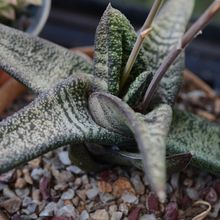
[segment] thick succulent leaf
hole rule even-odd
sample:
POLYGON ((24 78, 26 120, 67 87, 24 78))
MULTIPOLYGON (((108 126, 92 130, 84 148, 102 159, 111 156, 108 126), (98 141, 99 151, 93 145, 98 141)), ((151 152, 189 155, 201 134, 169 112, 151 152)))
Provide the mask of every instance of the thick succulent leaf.
POLYGON ((146 88, 150 83, 153 77, 153 74, 147 71, 146 71, 137 76, 136 78, 131 84, 126 94, 123 98, 123 99, 126 103, 132 107, 133 107, 139 104, 142 99, 143 96, 146 90, 146 88))
MULTIPOLYGON (((94 74, 99 77, 103 79, 107 82, 108 86, 108 91, 115 95, 119 95, 119 84, 122 72, 123 72, 124 68, 137 37, 133 27, 124 15, 119 11, 113 8, 109 5, 103 15, 99 24, 97 28, 95 41, 94 66, 95 69, 94 74)), ((145 57, 144 52, 145 51, 141 50, 132 70, 131 75, 133 79, 139 74, 146 70, 147 63, 145 57)))
MULTIPOLYGON (((149 66, 148 71, 155 73, 158 68, 163 60, 167 55, 171 48, 175 46, 177 47, 180 40, 185 31, 187 24, 192 12, 194 4, 194 0, 184 1, 186 0, 168 0, 163 7, 157 17, 153 25, 153 29, 149 36, 146 39, 144 43, 144 47, 146 51, 146 58, 148 61, 149 66)), ((157 99, 159 98, 159 102, 170 104, 174 104, 173 103, 182 83, 184 66, 184 54, 182 54, 173 64, 169 69, 162 80, 158 88, 157 99)))
POLYGON ((187 112, 183 112, 179 110, 175 110, 174 113, 173 120, 167 142, 167 150, 169 154, 178 153, 190 152, 192 155, 192 164, 204 170, 204 169, 215 174, 220 175, 220 126, 216 124, 209 122, 206 120, 187 112))
POLYGON ((115 131, 119 130, 125 134, 130 134, 129 130, 132 132, 137 143, 140 151, 143 158, 144 168, 146 174, 149 182, 151 186, 159 196, 162 201, 165 195, 165 179, 166 181, 165 172, 165 142, 166 136, 168 132, 171 121, 172 116, 172 112, 171 108, 167 105, 162 105, 152 112, 148 114, 147 118, 140 114, 135 112, 125 103, 118 98, 109 94, 105 93, 94 93, 90 96, 89 103, 89 107, 94 119, 96 123, 104 127, 109 130, 115 131))
POLYGON ((0 24, 0 69, 2 69, 34 91, 39 92, 45 91, 55 85, 62 80, 73 74, 79 74, 82 72, 91 74, 93 71, 93 67, 91 61, 84 55, 71 51, 47 41, 39 38, 38 37, 34 37, 22 32, 0 24))
POLYGON ((40 95, 29 105, 17 113, 10 117, 0 123, 0 173, 14 167, 22 163, 32 159, 48 151, 65 144, 74 143, 81 143, 85 141, 106 144, 126 144, 130 139, 117 133, 106 130, 95 123, 90 114, 87 108, 88 104, 87 100, 90 93, 95 89, 100 89, 101 82, 93 77, 91 79, 89 75, 83 76, 72 76, 55 87, 40 95), (96 86, 90 82, 95 82, 100 86, 96 86))

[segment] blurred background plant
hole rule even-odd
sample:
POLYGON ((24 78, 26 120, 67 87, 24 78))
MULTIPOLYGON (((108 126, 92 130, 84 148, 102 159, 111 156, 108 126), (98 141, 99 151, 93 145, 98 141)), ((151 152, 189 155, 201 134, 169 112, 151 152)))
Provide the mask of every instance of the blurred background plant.
POLYGON ((42 4, 42 0, 0 0, 0 22, 17 28, 22 30, 26 30, 28 26, 29 26, 31 21, 31 17, 32 17, 34 12, 32 9, 33 6, 41 6, 42 4))

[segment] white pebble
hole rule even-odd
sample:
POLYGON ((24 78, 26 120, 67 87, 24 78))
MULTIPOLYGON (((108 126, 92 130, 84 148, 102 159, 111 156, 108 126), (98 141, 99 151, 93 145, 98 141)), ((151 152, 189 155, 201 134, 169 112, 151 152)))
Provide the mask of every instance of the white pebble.
POLYGON ((66 165, 70 165, 71 163, 70 159, 69 158, 68 152, 66 151, 61 151, 61 153, 60 151, 58 155, 60 162, 61 160, 62 164, 66 165))

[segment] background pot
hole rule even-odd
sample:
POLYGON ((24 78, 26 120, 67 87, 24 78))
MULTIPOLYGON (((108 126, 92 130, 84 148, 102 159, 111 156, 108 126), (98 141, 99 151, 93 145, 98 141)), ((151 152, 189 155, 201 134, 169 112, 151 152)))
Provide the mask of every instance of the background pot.
POLYGON ((29 27, 27 28, 26 32, 36 36, 39 35, 39 34, 43 28, 46 22, 50 12, 51 4, 51 0, 42 0, 42 5, 38 7, 33 7, 33 12, 34 16, 32 17, 31 18, 31 23, 29 27))

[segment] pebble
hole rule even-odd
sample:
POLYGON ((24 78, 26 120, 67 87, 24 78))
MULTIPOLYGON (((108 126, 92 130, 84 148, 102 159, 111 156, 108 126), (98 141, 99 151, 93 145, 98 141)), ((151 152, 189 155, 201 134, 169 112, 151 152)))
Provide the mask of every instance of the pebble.
POLYGON ((104 209, 99 209, 101 210, 96 210, 94 214, 92 215, 92 219, 95 220, 109 220, 110 219, 108 214, 106 210, 104 209))
POLYGON ((119 211, 121 211, 126 217, 128 214, 129 210, 127 205, 123 203, 122 202, 119 206, 119 211))
POLYGON ((177 220, 178 218, 178 208, 176 203, 172 202, 171 202, 166 206, 164 219, 167 220, 177 220))
POLYGON ((111 216, 114 212, 118 211, 117 210, 117 205, 113 205, 109 206, 109 207, 108 211, 111 216))
POLYGON ((129 192, 135 194, 135 191, 130 182, 127 178, 123 177, 119 177, 113 184, 113 195, 118 196, 116 197, 120 197, 124 192, 129 192))
POLYGON ((150 192, 148 196, 147 195, 147 200, 146 204, 147 208, 149 211, 154 213, 158 211, 159 211, 159 207, 160 205, 158 197, 154 194, 156 193, 150 192))
POLYGON ((61 199, 64 200, 68 200, 73 199, 73 198, 75 195, 75 191, 72 189, 68 189, 67 191, 62 194, 61 199))
POLYGON ((84 209, 80 215, 79 220, 89 220, 89 215, 87 211, 85 210, 84 209))
POLYGON ((156 220, 156 216, 153 214, 147 214, 142 216, 141 215, 140 220, 156 220))
POLYGON ((26 188, 22 189, 16 189, 15 191, 18 197, 22 199, 23 199, 30 194, 30 188, 26 188))
POLYGON ((106 204, 114 200, 115 198, 112 194, 108 193, 99 193, 99 197, 102 203, 106 204))
POLYGON ((15 169, 12 170, 7 172, 0 175, 0 182, 7 183, 11 183, 9 182, 13 181, 15 174, 15 169))
POLYGON ((20 208, 22 202, 21 199, 17 198, 19 197, 15 197, 13 198, 12 198, 0 203, 0 206, 7 210, 7 212, 10 212, 8 213, 12 214, 18 211, 20 208))
POLYGON ((7 186, 3 188, 3 196, 7 198, 11 198, 16 197, 16 194, 7 186))
POLYGON ((111 220, 121 220, 121 219, 123 215, 123 213, 118 211, 119 212, 113 212, 111 218, 111 220))
POLYGON ((27 207, 29 203, 30 204, 32 202, 32 198, 28 196, 27 196, 23 199, 22 204, 22 206, 25 207, 27 207))
POLYGON ((73 205, 76 207, 77 207, 79 203, 79 199, 80 200, 78 196, 77 196, 73 198, 72 201, 73 205))
POLYGON ((32 170, 31 175, 31 176, 34 180, 39 181, 41 177, 44 173, 44 170, 41 168, 36 168, 32 170))
POLYGON ((186 192, 189 198, 195 201, 198 200, 199 196, 199 194, 197 190, 193 188, 186 188, 186 192))
POLYGON ((77 175, 82 174, 85 172, 83 171, 78 167, 74 165, 70 165, 72 166, 68 166, 67 169, 69 171, 72 173, 77 175))
POLYGON ((15 183, 15 188, 22 189, 27 185, 27 184, 24 178, 19 177, 19 179, 18 177, 15 183))
POLYGON ((0 210, 0 220, 9 220, 9 219, 6 215, 5 213, 0 210))
POLYGON ((73 205, 69 204, 70 205, 66 205, 61 208, 60 209, 56 211, 56 215, 59 216, 72 217, 74 219, 78 219, 79 216, 77 211, 74 207, 73 205))
POLYGON ((109 183, 105 181, 99 181, 98 184, 99 191, 104 193, 104 192, 108 193, 112 192, 112 185, 109 183))
POLYGON ((69 156, 67 151, 62 151, 58 153, 59 160, 65 165, 71 165, 71 160, 70 162, 69 156))
POLYGON ((27 183, 31 185, 33 184, 33 181, 31 177, 28 169, 23 169, 24 177, 24 178, 26 182, 27 183))
POLYGON ((86 197, 87 195, 88 199, 93 200, 95 199, 99 192, 99 189, 96 187, 91 188, 93 189, 89 189, 86 193, 86 197))
POLYGON ((145 192, 145 187, 139 175, 135 175, 131 177, 131 182, 133 185, 135 190, 138 195, 143 195, 145 192))
POLYGON ((44 217, 49 216, 53 216, 55 211, 57 210, 57 204, 55 202, 51 202, 47 204, 44 209, 40 212, 39 216, 44 217))
POLYGON ((28 162, 29 166, 33 169, 38 168, 40 165, 41 161, 41 157, 39 157, 37 158, 32 160, 28 162))
POLYGON ((76 194, 81 200, 86 201, 86 190, 78 190, 77 189, 76 194))
POLYGON ((126 192, 121 196, 123 197, 121 197, 124 202, 128 203, 137 204, 138 202, 138 198, 133 194, 126 192))
POLYGON ((32 191, 32 198, 34 202, 38 203, 40 200, 40 190, 36 189, 32 191))

